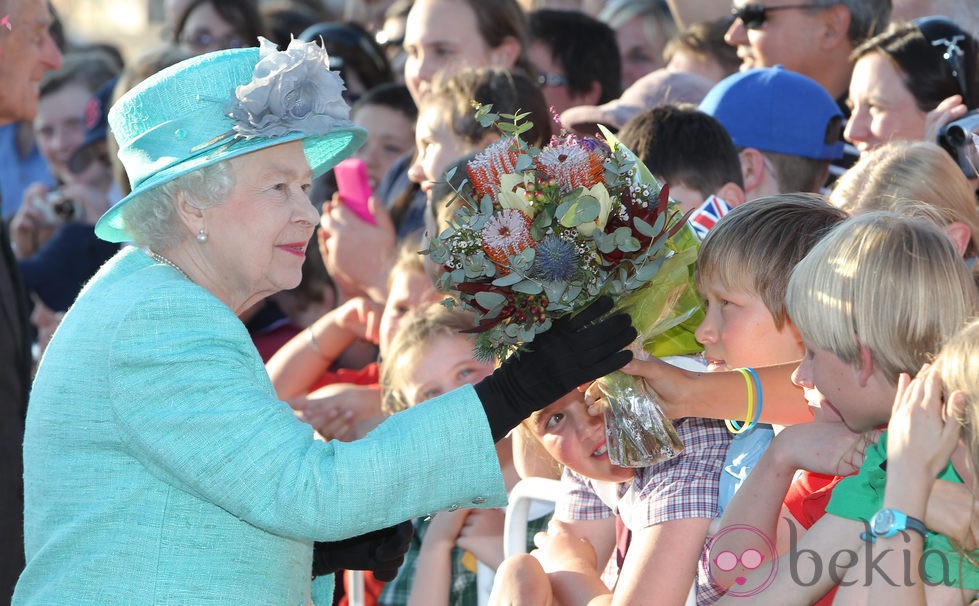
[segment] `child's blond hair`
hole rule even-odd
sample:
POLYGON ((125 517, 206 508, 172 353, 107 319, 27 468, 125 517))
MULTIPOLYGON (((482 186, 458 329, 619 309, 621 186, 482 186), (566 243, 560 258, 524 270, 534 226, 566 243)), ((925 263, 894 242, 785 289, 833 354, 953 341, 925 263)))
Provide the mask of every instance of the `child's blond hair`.
POLYGON ((847 364, 860 366, 862 345, 868 348, 874 365, 895 385, 901 371, 913 375, 927 362, 977 309, 977 294, 967 267, 947 237, 935 223, 922 217, 904 217, 888 211, 874 211, 847 220, 832 231, 796 266, 789 283, 786 304, 791 319, 808 345, 827 350, 847 364))
POLYGON ((965 399, 960 422, 963 426, 974 469, 979 469, 979 398, 979 318, 974 318, 951 338, 942 350, 936 361, 941 363, 940 373, 944 386, 946 397, 956 391, 961 392, 965 399))
POLYGON ((830 196, 831 202, 852 215, 872 210, 892 210, 903 214, 905 208, 910 204, 924 203, 934 207, 940 215, 943 224, 959 222, 967 225, 972 235, 964 255, 971 257, 979 253, 979 210, 976 205, 975 193, 959 167, 947 152, 935 144, 922 141, 895 141, 861 155, 860 160, 838 180, 830 196))
POLYGON ((389 351, 380 370, 380 385, 382 397, 381 408, 388 415, 407 409, 416 403, 409 401, 404 389, 410 377, 409 371, 437 337, 448 336, 466 338, 459 331, 472 328, 475 324, 473 315, 465 312, 450 310, 439 302, 422 309, 411 313, 400 325, 389 347, 389 351))
POLYGON ((845 213, 829 204, 824 197, 816 194, 795 193, 760 198, 734 208, 710 231, 702 244, 697 263, 696 286, 700 293, 705 293, 708 281, 720 283, 725 290, 755 294, 763 300, 778 329, 782 329, 788 319, 785 303, 787 287, 792 270, 823 236, 847 217, 845 213))

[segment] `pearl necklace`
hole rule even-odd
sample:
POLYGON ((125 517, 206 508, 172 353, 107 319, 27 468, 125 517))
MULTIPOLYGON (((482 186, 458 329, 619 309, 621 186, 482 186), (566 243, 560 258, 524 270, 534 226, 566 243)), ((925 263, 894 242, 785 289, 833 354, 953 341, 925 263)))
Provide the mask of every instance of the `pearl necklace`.
POLYGON ((181 268, 167 258, 152 251, 147 249, 149 256, 155 260, 174 269, 187 279, 193 281, 181 268))

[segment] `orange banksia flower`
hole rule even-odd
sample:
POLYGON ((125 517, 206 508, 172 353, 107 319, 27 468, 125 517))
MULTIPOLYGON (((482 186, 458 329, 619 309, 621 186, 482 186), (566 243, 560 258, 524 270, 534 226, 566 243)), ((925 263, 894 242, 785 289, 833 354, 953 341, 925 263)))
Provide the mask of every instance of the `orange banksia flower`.
POLYGON ((495 198, 500 192, 500 182, 502 175, 515 173, 518 155, 511 140, 505 138, 494 142, 467 164, 466 170, 477 200, 488 194, 495 198))

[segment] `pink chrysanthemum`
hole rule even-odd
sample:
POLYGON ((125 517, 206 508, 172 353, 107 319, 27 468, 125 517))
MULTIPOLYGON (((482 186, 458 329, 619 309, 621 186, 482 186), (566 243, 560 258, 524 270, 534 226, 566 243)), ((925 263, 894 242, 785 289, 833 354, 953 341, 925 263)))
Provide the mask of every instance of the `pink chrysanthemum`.
POLYGON ((532 221, 527 215, 517 209, 505 209, 494 214, 487 222, 482 230, 483 240, 483 249, 488 257, 493 261, 501 275, 507 275, 509 271, 509 257, 533 246, 534 242, 530 232, 532 221))
POLYGON ((466 169, 471 184, 477 200, 488 194, 495 198, 500 193, 500 175, 515 173, 516 169, 517 154, 513 147, 513 142, 506 137, 491 144, 468 163, 466 169))
POLYGON ((565 139, 553 139, 551 145, 543 149, 537 158, 538 167, 543 174, 552 179, 560 186, 563 191, 570 191, 580 187, 589 188, 604 181, 603 157, 600 152, 588 149, 576 140, 570 137, 565 139))

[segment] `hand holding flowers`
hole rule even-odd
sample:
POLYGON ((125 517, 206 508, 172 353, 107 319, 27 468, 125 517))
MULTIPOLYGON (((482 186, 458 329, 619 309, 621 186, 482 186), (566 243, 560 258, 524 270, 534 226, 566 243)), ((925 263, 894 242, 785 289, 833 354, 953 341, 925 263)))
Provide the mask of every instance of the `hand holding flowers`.
MULTIPOLYGON (((692 292, 691 267, 696 258, 698 242, 668 194, 636 157, 606 130, 602 139, 563 134, 541 149, 527 145, 518 136, 529 128, 522 115, 495 115, 490 106, 477 106, 477 118, 487 126, 495 124, 505 135, 466 165, 467 179, 456 193, 464 201, 445 230, 432 240, 426 253, 446 270, 439 278, 441 288, 454 293, 463 306, 476 312, 477 324, 472 328, 478 357, 502 359, 550 328, 552 321, 581 310, 601 295, 612 295, 619 311, 628 311, 640 336, 636 346, 658 355, 688 354, 699 350, 692 333, 701 310, 699 298, 692 292)), ((669 435, 672 427, 645 392, 630 391, 631 409, 641 408, 647 421, 636 429, 622 419, 631 418, 630 410, 620 409, 617 417, 609 419, 610 449, 629 435, 638 439, 635 446, 625 445, 627 462, 648 464, 648 457, 634 449, 654 450, 657 460, 677 453, 682 446, 669 435)), ((642 389, 640 382, 621 374, 612 388, 642 389)))

